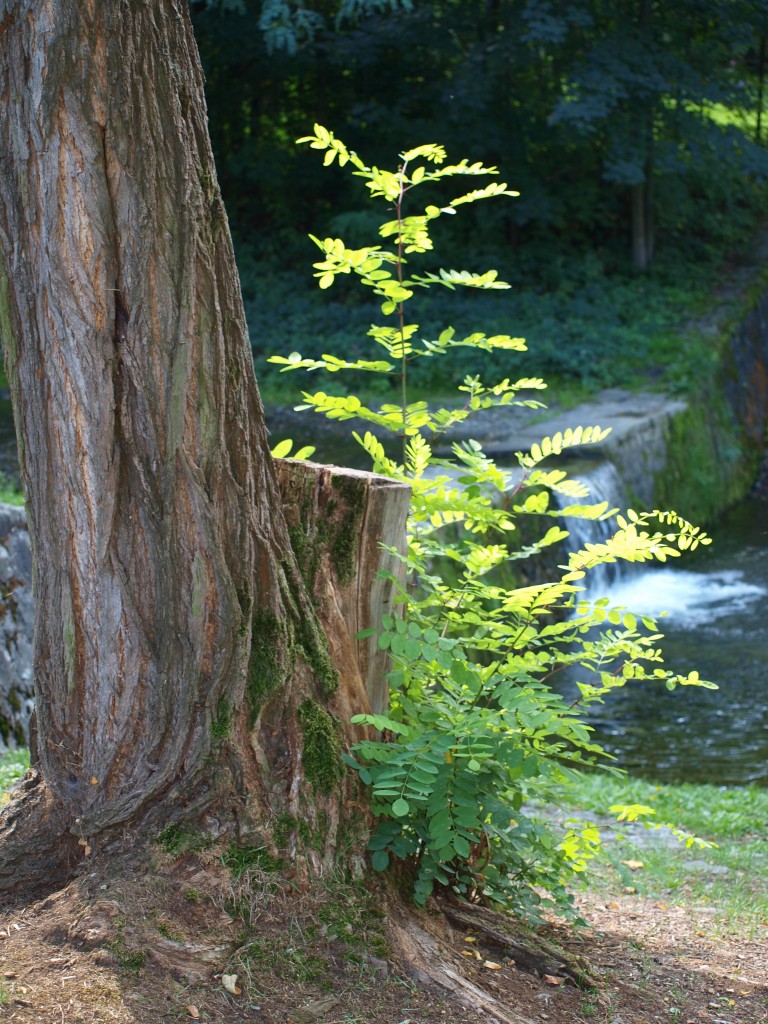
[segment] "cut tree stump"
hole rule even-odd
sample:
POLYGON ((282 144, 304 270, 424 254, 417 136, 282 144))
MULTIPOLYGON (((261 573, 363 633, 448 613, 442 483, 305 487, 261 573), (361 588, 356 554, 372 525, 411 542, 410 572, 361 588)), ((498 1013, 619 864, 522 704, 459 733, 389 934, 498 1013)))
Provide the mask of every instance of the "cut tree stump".
POLYGON ((301 461, 278 459, 275 466, 291 541, 307 587, 327 635, 332 661, 343 673, 349 654, 357 667, 370 711, 382 715, 388 710, 388 653, 378 648, 376 635, 358 640, 360 631, 381 626, 383 615, 396 612, 394 600, 398 583, 401 587, 405 581, 406 521, 411 492, 408 486, 377 474, 301 461))

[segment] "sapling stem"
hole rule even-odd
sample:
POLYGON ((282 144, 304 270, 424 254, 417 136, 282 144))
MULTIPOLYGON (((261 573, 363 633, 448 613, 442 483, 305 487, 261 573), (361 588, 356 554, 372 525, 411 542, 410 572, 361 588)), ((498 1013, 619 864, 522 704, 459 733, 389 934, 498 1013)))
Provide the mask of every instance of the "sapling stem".
MULTIPOLYGON (((405 344, 405 331, 404 302, 401 298, 397 306, 401 348, 401 395, 403 426, 403 468, 407 472, 406 454, 407 450, 407 364, 405 344)), ((405 160, 399 169, 399 192, 396 204, 396 210, 398 229, 397 262, 397 273, 398 283, 402 288, 404 279, 403 268, 403 260, 404 250, 402 232, 402 214, 405 186, 405 177, 407 164, 405 160)))

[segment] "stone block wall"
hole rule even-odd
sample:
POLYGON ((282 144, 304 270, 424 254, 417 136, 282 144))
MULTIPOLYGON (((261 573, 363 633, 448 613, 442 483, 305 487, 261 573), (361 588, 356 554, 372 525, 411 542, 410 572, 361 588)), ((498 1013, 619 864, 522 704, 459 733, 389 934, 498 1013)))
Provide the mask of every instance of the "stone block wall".
POLYGON ((32 561, 30 541, 25 514, 22 508, 0 504, 0 750, 28 745, 29 720, 34 704, 32 657, 32 644, 34 624, 34 607, 32 591, 32 561))

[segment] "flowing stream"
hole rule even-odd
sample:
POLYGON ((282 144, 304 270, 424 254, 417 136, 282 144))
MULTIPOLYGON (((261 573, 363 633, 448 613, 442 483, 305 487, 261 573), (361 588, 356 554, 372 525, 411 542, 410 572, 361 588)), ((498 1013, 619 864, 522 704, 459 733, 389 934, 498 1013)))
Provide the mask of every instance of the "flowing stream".
MULTIPOLYGON (((697 668, 701 677, 718 684, 718 691, 686 686, 672 692, 652 684, 631 684, 607 696, 588 716, 596 737, 616 758, 616 763, 634 773, 666 781, 686 781, 768 785, 768 620, 764 612, 768 590, 768 500, 750 498, 731 511, 710 532, 714 543, 660 567, 610 566, 610 572, 593 580, 590 591, 637 613, 657 616, 667 666, 683 673, 697 668)), ((592 500, 608 498, 618 505, 624 504, 619 482, 612 478, 610 466, 599 466, 581 477, 590 488, 592 500)), ((603 524, 569 523, 574 546, 601 539, 589 529, 604 529, 603 524)))

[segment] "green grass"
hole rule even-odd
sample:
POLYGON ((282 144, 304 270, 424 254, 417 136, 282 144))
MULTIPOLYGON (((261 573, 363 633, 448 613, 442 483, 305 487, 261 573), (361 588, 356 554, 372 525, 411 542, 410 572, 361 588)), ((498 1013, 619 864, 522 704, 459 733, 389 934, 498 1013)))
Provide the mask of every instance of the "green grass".
POLYGON ((24 502, 24 497, 22 492, 14 488, 4 475, 0 472, 0 503, 5 504, 22 506, 24 502))
POLYGON ((229 965, 229 970, 243 978, 251 992, 263 992, 278 979, 296 985, 311 985, 323 991, 332 991, 341 971, 349 983, 370 987, 374 977, 370 955, 386 959, 389 955, 382 916, 376 893, 362 884, 334 875, 317 878, 302 900, 302 907, 285 905, 289 913, 280 924, 264 930, 261 919, 255 929, 252 923, 244 934, 242 943, 229 965))
POLYGON ((582 776, 568 792, 567 803, 585 812, 606 813, 613 804, 645 804, 657 811, 649 821, 668 822, 699 837, 717 843, 716 847, 705 849, 660 841, 661 832, 633 832, 623 841, 606 843, 604 852, 588 873, 588 885, 602 892, 622 893, 628 887, 655 899, 692 909, 708 908, 704 926, 718 933, 765 939, 768 935, 768 790, 754 787, 720 787, 712 785, 658 785, 647 781, 594 774, 582 776), (632 871, 624 862, 630 860, 642 861, 642 869, 632 871))
POLYGON ((24 775, 29 766, 29 753, 25 748, 0 754, 0 793, 4 793, 20 778, 24 775))

